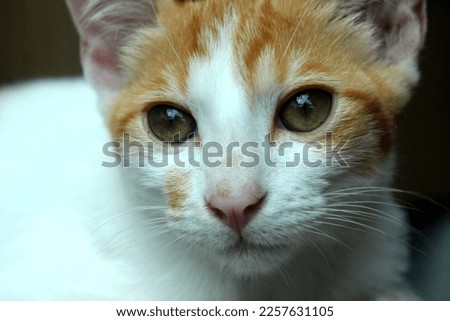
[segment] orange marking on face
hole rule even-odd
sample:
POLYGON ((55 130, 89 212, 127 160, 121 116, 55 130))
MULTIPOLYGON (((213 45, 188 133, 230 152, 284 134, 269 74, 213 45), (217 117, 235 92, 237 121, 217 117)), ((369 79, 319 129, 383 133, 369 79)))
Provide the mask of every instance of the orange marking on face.
POLYGON ((167 172, 165 180, 165 191, 167 195, 168 203, 169 206, 172 210, 177 211, 182 210, 184 207, 189 195, 188 192, 190 189, 190 176, 187 172, 180 169, 172 169, 167 172))
POLYGON ((299 71, 300 76, 301 75, 313 75, 318 73, 327 74, 332 74, 332 69, 321 62, 317 60, 309 60, 302 64, 302 65, 299 71))
POLYGON ((240 14, 240 18, 236 33, 234 44, 236 57, 243 57, 242 67, 244 68, 243 72, 247 82, 251 85, 254 83, 255 69, 258 61, 265 49, 273 47, 277 42, 275 38, 277 34, 273 31, 280 29, 286 22, 284 18, 278 13, 274 11, 270 1, 263 1, 260 6, 250 5, 251 9, 247 8, 243 9, 240 14))
POLYGON ((192 57, 206 55, 206 39, 201 38, 201 27, 205 27, 206 23, 202 21, 203 17, 197 14, 199 4, 195 2, 187 2, 182 5, 169 1, 160 3, 158 16, 164 29, 156 28, 149 28, 143 29, 137 33, 136 37, 124 51, 122 56, 125 67, 128 71, 129 79, 124 89, 116 99, 109 112, 109 126, 113 137, 120 137, 124 131, 130 130, 130 123, 146 113, 142 112, 151 104, 169 102, 173 100, 175 94, 181 96, 187 93, 187 81, 189 69, 189 62, 192 57), (155 97, 146 103, 137 101, 137 97, 153 93, 155 97))
MULTIPOLYGON (((343 95, 354 102, 359 102, 361 107, 365 109, 362 111, 366 113, 362 118, 371 117, 375 121, 376 125, 375 125, 379 132, 379 146, 384 154, 388 153, 392 144, 391 129, 392 131, 390 122, 385 115, 381 107, 380 101, 369 94, 361 91, 353 90, 348 90, 343 93, 343 95)), ((355 122, 353 123, 362 123, 357 121, 359 118, 356 114, 354 118, 355 122)), ((367 123, 369 119, 365 119, 367 123)), ((358 124, 360 128, 362 124, 358 124)))
MULTIPOLYGON (((352 148, 372 148, 381 155, 387 154, 391 147, 393 119, 409 97, 411 91, 405 84, 411 77, 404 66, 394 67, 377 62, 373 49, 373 39, 368 28, 354 27, 350 19, 336 19, 336 2, 325 0, 248 0, 242 1, 216 0, 200 1, 160 1, 158 7, 160 25, 140 31, 123 56, 129 80, 110 110, 110 127, 113 137, 120 137, 124 131, 141 131, 146 129, 141 124, 149 104, 173 100, 176 94, 182 96, 187 94, 187 79, 189 75, 189 63, 193 58, 206 57, 210 51, 208 45, 218 39, 221 26, 233 11, 236 15, 236 29, 232 35, 234 55, 237 63, 237 78, 243 79, 250 101, 273 88, 281 88, 285 91, 295 90, 289 86, 312 86, 316 79, 335 90, 337 96, 343 97, 348 105, 338 109, 339 119, 333 128, 326 128, 316 136, 325 137, 325 130, 334 130, 335 138, 349 141, 346 152, 353 153, 352 148), (355 139, 369 136, 379 143, 372 146, 358 146, 355 139), (267 79, 261 79, 257 71, 269 63, 273 74, 267 73, 267 79), (139 102, 136 98, 149 93, 156 93, 146 102, 139 102), (306 75, 307 81, 294 83, 306 75)), ((281 134, 274 124, 268 131, 272 133, 272 139, 277 140, 281 134)), ((135 132, 134 137, 144 137, 143 132, 135 132)), ((204 93, 206 97, 216 93, 204 93)))
POLYGON ((216 193, 218 196, 225 197, 229 196, 231 191, 229 181, 225 180, 223 180, 223 181, 216 185, 216 193))

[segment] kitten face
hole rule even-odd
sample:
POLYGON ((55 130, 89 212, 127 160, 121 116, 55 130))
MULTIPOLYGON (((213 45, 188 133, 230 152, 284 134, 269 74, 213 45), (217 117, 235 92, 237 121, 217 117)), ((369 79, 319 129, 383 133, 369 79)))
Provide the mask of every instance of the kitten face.
MULTIPOLYGON (((133 182, 145 193, 163 189, 167 196, 167 223, 189 245, 208 254, 223 268, 238 275, 251 275, 271 271, 290 258, 297 248, 305 245, 318 234, 318 228, 326 218, 332 201, 330 193, 344 187, 379 184, 385 180, 382 173, 388 166, 395 117, 408 98, 410 89, 417 79, 415 69, 408 64, 393 64, 379 58, 374 38, 368 25, 356 22, 356 16, 339 13, 337 3, 330 1, 265 1, 249 0, 244 2, 214 1, 177 2, 161 1, 158 12, 161 26, 141 29, 122 56, 128 75, 126 84, 112 105, 109 114, 109 124, 112 135, 119 143, 125 134, 146 147, 150 141, 154 146, 145 150, 156 160, 168 159, 168 166, 152 167, 146 160, 144 166, 133 166, 133 182), (294 115, 286 113, 288 120, 282 118, 283 109, 290 100, 298 102, 311 96, 313 90, 329 96, 329 110, 310 130, 302 131, 288 129, 294 115), (158 108, 182 115, 180 136, 192 133, 185 142, 168 147, 163 146, 165 124, 160 128, 156 128, 158 114, 151 115, 158 108), (340 143, 343 147, 339 151, 343 161, 330 160, 330 150, 340 143), (205 162, 205 148, 208 144, 210 154, 221 148, 223 152, 205 162), (290 166, 299 152, 302 161, 290 166), (185 123, 191 115, 194 126, 185 123), (241 147, 249 143, 251 148, 243 151, 241 147), (279 148, 284 143, 289 143, 290 148, 279 148)), ((131 163, 139 164, 139 155, 131 155, 131 163)))

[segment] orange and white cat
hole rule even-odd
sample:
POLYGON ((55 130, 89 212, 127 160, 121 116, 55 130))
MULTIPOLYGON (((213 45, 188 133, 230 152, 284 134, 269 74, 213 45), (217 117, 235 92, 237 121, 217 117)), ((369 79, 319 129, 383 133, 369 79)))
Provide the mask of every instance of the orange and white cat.
POLYGON ((95 93, 81 80, 63 80, 31 83, 0 92, 0 178, 0 299, 284 300, 334 300, 415 298, 403 276, 408 270, 408 228, 403 210, 395 203, 390 186, 394 171, 393 138, 396 118, 406 104, 418 79, 417 58, 427 28, 424 0, 185 0, 66 0, 81 37, 81 51, 84 73, 100 97, 101 113, 95 107, 95 93), (111 167, 111 156, 121 164, 111 167))

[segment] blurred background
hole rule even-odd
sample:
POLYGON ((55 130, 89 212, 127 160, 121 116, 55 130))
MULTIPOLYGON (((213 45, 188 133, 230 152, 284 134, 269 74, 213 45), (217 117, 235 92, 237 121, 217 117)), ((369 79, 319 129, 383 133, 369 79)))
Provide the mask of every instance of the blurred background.
MULTIPOLYGON (((414 233, 412 244, 413 251, 414 267, 411 277, 415 286, 426 299, 450 299, 450 232, 450 215, 445 207, 450 208, 450 64, 448 60, 450 56, 450 1, 428 1, 429 26, 426 46, 421 56, 422 80, 404 114, 399 127, 397 140, 398 158, 398 169, 395 181, 399 189, 417 192, 435 201, 409 195, 398 195, 413 205, 417 209, 410 211, 411 224, 423 234, 414 233)), ((63 0, 0 0, 0 86, 36 78, 73 76, 81 74, 79 59, 78 37, 63 0)))

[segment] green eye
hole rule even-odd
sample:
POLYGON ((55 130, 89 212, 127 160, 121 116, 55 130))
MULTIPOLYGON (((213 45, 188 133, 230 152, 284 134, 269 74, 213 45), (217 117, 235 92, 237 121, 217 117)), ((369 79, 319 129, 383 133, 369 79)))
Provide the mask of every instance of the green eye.
POLYGON ((289 98, 283 105, 279 113, 279 119, 285 128, 290 131, 299 132, 308 132, 314 130, 324 123, 330 114, 332 103, 332 98, 331 94, 323 90, 316 89, 312 89, 299 92, 289 98))
POLYGON ((181 143, 187 141, 191 135, 193 135, 197 129, 197 125, 195 120, 191 114, 169 105, 159 105, 150 109, 148 113, 148 123, 151 130, 155 136, 164 142, 175 143, 181 143))

